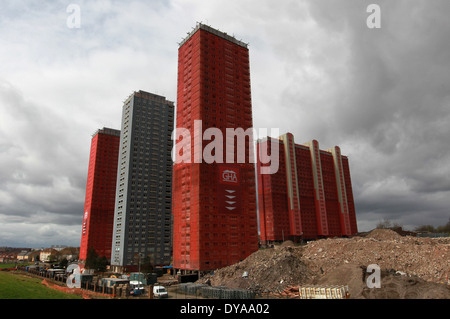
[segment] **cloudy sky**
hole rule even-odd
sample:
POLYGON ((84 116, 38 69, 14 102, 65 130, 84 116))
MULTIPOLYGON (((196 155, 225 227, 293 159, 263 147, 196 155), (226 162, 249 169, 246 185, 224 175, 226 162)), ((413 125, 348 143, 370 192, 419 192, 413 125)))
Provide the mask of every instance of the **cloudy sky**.
POLYGON ((162 95, 176 102, 177 58, 178 43, 200 21, 249 43, 254 123, 255 128, 279 128, 280 133, 292 132, 298 144, 317 139, 322 150, 338 144, 350 161, 359 230, 368 231, 384 218, 410 229, 423 224, 444 225, 450 217, 450 49, 450 3, 446 0, 369 0, 208 0, 180 0, 130 1, 108 0, 64 1, 1 0, 0 10, 0 246, 41 247, 57 244, 79 246, 91 136, 94 131, 105 126, 120 129, 122 102, 134 91, 140 89, 162 95), (375 21, 367 10, 369 4, 378 4, 381 10, 380 28, 369 28, 366 20, 375 21), (81 9, 80 28, 69 28, 73 12, 66 10, 73 3, 81 9))

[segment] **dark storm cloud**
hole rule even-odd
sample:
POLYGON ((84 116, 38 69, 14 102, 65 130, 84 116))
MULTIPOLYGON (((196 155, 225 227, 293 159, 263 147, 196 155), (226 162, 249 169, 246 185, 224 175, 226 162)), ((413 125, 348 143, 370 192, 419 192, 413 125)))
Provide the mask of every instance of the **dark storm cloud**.
POLYGON ((5 81, 0 81, 0 109, 2 116, 0 120, 0 163, 5 169, 1 170, 0 215, 3 221, 26 222, 37 225, 41 224, 74 225, 80 222, 80 212, 83 208, 83 194, 80 182, 81 177, 85 174, 80 163, 86 161, 74 152, 78 146, 73 138, 70 124, 51 110, 28 101, 24 98, 22 93, 5 81))
POLYGON ((376 1, 381 7, 382 20, 381 29, 370 29, 364 26, 364 20, 368 15, 364 10, 369 2, 352 2, 315 1, 311 6, 313 14, 320 25, 329 29, 332 35, 333 30, 346 29, 349 50, 347 82, 330 110, 333 114, 328 134, 343 140, 348 139, 348 147, 351 157, 353 177, 357 188, 355 193, 360 219, 364 219, 369 213, 373 220, 392 219, 403 225, 411 226, 426 223, 445 224, 450 214, 448 197, 450 182, 450 92, 447 87, 450 82, 450 42, 448 38, 450 31, 447 14, 448 1, 376 1), (352 150, 352 140, 361 146, 352 150))
POLYGON ((254 117, 256 124, 263 127, 272 125, 293 133, 298 144, 317 138, 322 148, 340 145, 344 154, 349 155, 358 217, 362 231, 374 228, 380 220, 390 219, 409 228, 426 223, 445 224, 449 217, 450 155, 450 91, 447 86, 450 81, 450 24, 447 17, 448 1, 344 1, 318 0, 287 2, 273 10, 276 17, 282 10, 286 15, 276 21, 267 19, 264 25, 266 46, 272 50, 272 63, 261 64, 253 74, 254 117), (381 29, 369 29, 366 22, 370 14, 366 8, 373 3, 379 4, 381 11, 381 29), (272 71, 266 74, 264 91, 255 75, 263 74, 260 67, 272 71), (275 106, 277 113, 267 117, 275 106))

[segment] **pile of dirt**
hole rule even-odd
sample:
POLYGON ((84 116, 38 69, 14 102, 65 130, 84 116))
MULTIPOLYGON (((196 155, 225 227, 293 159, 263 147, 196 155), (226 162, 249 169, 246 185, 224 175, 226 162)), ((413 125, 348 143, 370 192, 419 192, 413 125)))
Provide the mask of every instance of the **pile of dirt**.
POLYGON ((308 283, 310 279, 314 275, 310 269, 306 267, 302 260, 301 249, 289 246, 284 247, 280 246, 276 248, 262 249, 256 252, 241 262, 215 271, 213 275, 208 275, 200 279, 197 283, 209 283, 213 286, 225 286, 231 288, 251 289, 257 293, 277 293, 282 292, 285 288, 297 283, 308 283))
POLYGON ((350 295, 353 298, 360 298, 360 297, 365 286, 365 282, 364 278, 365 274, 363 267, 355 264, 342 264, 331 270, 325 274, 316 277, 313 284, 318 285, 339 285, 348 286, 350 295))
POLYGON ((277 246, 273 247, 275 248, 278 248, 291 247, 295 246, 294 242, 290 240, 286 240, 288 241, 284 241, 281 245, 277 246))
POLYGON ((449 285, 428 282, 416 276, 412 276, 404 274, 400 274, 398 271, 392 270, 385 270, 381 272, 381 288, 369 288, 365 285, 360 295, 355 295, 354 298, 369 299, 450 299, 450 289, 449 285))
POLYGON ((251 289, 258 293, 280 293, 293 286, 312 284, 329 285, 333 284, 348 285, 351 298, 450 298, 450 287, 447 283, 450 267, 450 238, 422 238, 398 235, 395 231, 385 229, 376 229, 365 237, 322 239, 303 245, 295 245, 291 242, 286 242, 273 248, 261 249, 239 263, 218 270, 212 275, 208 275, 199 280, 199 283, 209 283, 213 286, 223 286, 231 288, 251 289), (381 288, 368 288, 366 284, 366 268, 372 264, 378 265, 382 271, 381 288), (249 275, 243 277, 244 273, 249 275))
POLYGON ((355 264, 343 264, 330 271, 317 279, 313 284, 322 285, 345 285, 349 287, 350 298, 355 299, 450 299, 450 288, 448 285, 428 282, 416 276, 409 275, 395 270, 385 270, 381 271, 380 288, 369 288, 366 283, 371 273, 367 273, 366 268, 355 264))
POLYGON ((303 249, 303 262, 316 273, 321 269, 326 273, 344 263, 351 263, 366 267, 371 264, 376 264, 382 269, 392 269, 416 276, 426 281, 441 283, 446 280, 450 267, 450 238, 437 240, 433 238, 423 238, 407 236, 403 237, 387 229, 375 230, 365 237, 326 239, 310 242, 303 249))
POLYGON ((369 238, 373 238, 377 240, 395 240, 401 238, 401 236, 396 232, 390 229, 376 229, 372 231, 365 237, 369 238))

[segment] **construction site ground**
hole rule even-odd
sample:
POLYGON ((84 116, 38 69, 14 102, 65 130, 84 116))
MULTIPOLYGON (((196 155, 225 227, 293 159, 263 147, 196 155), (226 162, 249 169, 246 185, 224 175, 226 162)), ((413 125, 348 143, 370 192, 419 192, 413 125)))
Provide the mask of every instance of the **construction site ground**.
POLYGON ((239 263, 220 269, 199 279, 196 283, 206 283, 212 286, 251 289, 260 296, 270 298, 298 298, 298 287, 302 285, 348 285, 350 298, 361 299, 450 299, 450 287, 448 279, 450 268, 450 238, 430 238, 402 236, 389 229, 377 229, 362 237, 322 239, 298 245, 288 241, 270 248, 260 249, 239 263), (367 266, 376 264, 381 270, 381 288, 368 288, 367 279, 373 272, 367 272, 367 266))

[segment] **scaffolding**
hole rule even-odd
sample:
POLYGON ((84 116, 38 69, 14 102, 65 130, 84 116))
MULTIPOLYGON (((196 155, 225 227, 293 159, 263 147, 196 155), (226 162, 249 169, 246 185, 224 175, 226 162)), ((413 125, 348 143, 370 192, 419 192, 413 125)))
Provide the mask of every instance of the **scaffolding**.
POLYGON ((197 24, 195 28, 190 32, 189 32, 187 37, 182 40, 179 44, 179 47, 183 46, 198 30, 202 29, 220 37, 240 46, 246 48, 248 48, 248 43, 246 43, 240 40, 238 40, 234 37, 229 35, 226 33, 213 28, 200 22, 197 22, 197 24))

